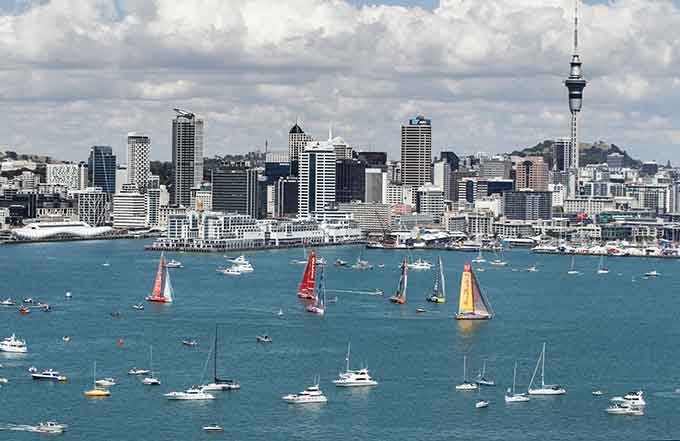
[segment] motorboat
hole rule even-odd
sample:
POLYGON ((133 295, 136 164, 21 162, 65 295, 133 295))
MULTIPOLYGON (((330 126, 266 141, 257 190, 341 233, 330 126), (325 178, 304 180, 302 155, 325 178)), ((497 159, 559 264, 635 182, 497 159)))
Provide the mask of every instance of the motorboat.
POLYGON ((6 384, 8 383, 8 379, 3 377, 0 377, 0 384, 6 384))
POLYGON ((66 335, 62 337, 62 341, 66 343, 70 342, 71 337, 67 335, 66 335))
POLYGON ((67 429, 68 425, 58 423, 53 421, 46 421, 44 422, 40 422, 33 430, 34 432, 41 433, 57 434, 62 433, 67 429))
POLYGON ((270 343, 273 341, 271 337, 269 335, 265 334, 264 335, 260 335, 256 336, 256 341, 260 343, 270 343))
POLYGON ((297 394, 291 394, 283 396, 282 399, 287 402, 291 404, 301 404, 324 403, 328 402, 327 398, 320 389, 318 384, 314 384, 316 385, 310 386, 303 391, 297 394))
POLYGON ((186 346, 193 347, 198 345, 198 342, 194 339, 183 339, 182 342, 182 344, 186 346))
POLYGON ((168 268, 183 268, 182 262, 172 259, 170 261, 166 262, 165 266, 168 268))
POLYGON ((141 304, 136 304, 132 305, 132 308, 136 310, 144 310, 144 305, 140 303, 141 304))
POLYGON ((54 381, 63 382, 67 381, 67 377, 62 375, 58 372, 50 369, 39 372, 35 372, 30 374, 34 380, 39 380, 54 381))
POLYGON ((32 304, 34 303, 34 299, 31 297, 27 297, 29 298, 24 298, 22 301, 23 304, 32 304))
POLYGON ((241 255, 235 258, 228 258, 227 261, 237 265, 246 264, 250 264, 248 260, 246 259, 244 255, 241 255))
POLYGON ((161 381, 153 376, 149 377, 146 377, 142 380, 142 384, 147 385, 161 385, 161 381))
POLYGON ((193 387, 188 389, 183 392, 170 392, 163 395, 170 400, 211 400, 215 399, 214 395, 204 392, 201 388, 193 387))
POLYGON ((102 266, 107 267, 111 266, 110 265, 110 263, 108 262, 106 262, 102 264, 102 266))
POLYGON ((660 276, 661 274, 655 270, 652 270, 652 271, 645 273, 644 276, 647 277, 651 278, 660 276))
POLYGON ((23 306, 19 308, 19 313, 23 315, 29 314, 31 311, 31 309, 30 308, 26 306, 23 306))
POLYGON ((72 297, 72 293, 70 291, 65 293, 65 299, 70 300, 72 297))
POLYGON ((536 266, 537 265, 531 265, 533 266, 529 266, 526 270, 528 272, 538 272, 538 270, 536 266))
POLYGON ((107 377, 107 378, 96 380, 95 383, 96 386, 107 387, 109 387, 117 385, 117 383, 116 379, 111 377, 107 377))
POLYGON ((42 310, 44 312, 50 312, 52 311, 52 307, 48 304, 44 303, 45 304, 40 304, 40 306, 39 306, 42 310))
POLYGON ((504 398, 506 403, 525 402, 530 401, 530 397, 524 393, 516 393, 515 389, 516 383, 517 362, 515 362, 513 373, 513 384, 512 389, 508 388, 506 394, 504 398))
POLYGON ((234 269, 239 271, 242 273, 249 273, 254 271, 254 270, 253 266, 249 263, 245 263, 241 264, 236 264, 231 267, 231 269, 234 269))
POLYGON ((364 368, 357 370, 352 370, 350 367, 350 342, 348 345, 346 360, 346 367, 345 372, 341 372, 336 380, 332 382, 338 387, 364 387, 377 386, 378 382, 373 379, 370 375, 368 368, 364 368))
POLYGON ((641 390, 634 392, 630 392, 624 395, 623 399, 628 403, 635 406, 639 406, 643 407, 646 406, 646 402, 644 399, 644 392, 641 390))
POLYGON ((0 306, 14 306, 16 305, 16 301, 10 298, 7 298, 3 300, 0 300, 0 306))
POLYGON ((0 342, 0 352, 21 353, 27 353, 27 346, 25 340, 17 339, 14 333, 9 337, 5 338, 4 340, 0 342))
POLYGON ((223 432, 224 430, 225 429, 221 426, 217 424, 210 424, 212 425, 207 425, 202 427, 202 430, 208 432, 223 432))
POLYGON ((38 369, 36 367, 32 366, 27 369, 27 371, 30 373, 34 373, 38 372, 38 369))
POLYGON ((415 312, 418 313, 425 313, 426 311, 427 310, 421 307, 418 308, 416 308, 415 312))
POLYGON ((139 369, 135 367, 134 367, 128 371, 128 375, 131 375, 136 376, 149 374, 150 370, 146 369, 139 369))
POLYGON ((474 391, 478 389, 478 383, 468 381, 466 373, 467 373, 466 367, 467 363, 467 358, 464 354, 464 360, 463 379, 463 383, 456 385, 455 389, 459 391, 474 391))
POLYGON ((637 416, 644 416, 644 408, 641 406, 632 405, 624 399, 620 397, 615 397, 610 400, 610 404, 605 410, 605 412, 612 415, 637 416))
POLYGON ((566 389, 559 385, 553 385, 545 384, 544 378, 545 370, 546 348, 546 344, 544 341, 541 353, 538 360, 528 388, 528 395, 562 395, 566 394, 566 389), (533 388, 533 382, 540 366, 541 370, 541 382, 540 387, 533 388))
POLYGON ((243 273, 234 266, 233 266, 229 268, 221 268, 216 271, 219 272, 224 275, 235 276, 239 276, 243 273))
POLYGON ((475 405, 476 408, 479 409, 486 408, 489 406, 489 402, 485 400, 478 400, 475 405))
POLYGON ((591 395, 594 396, 602 396, 603 394, 604 393, 600 390, 595 390, 591 392, 591 395))
POLYGON ((369 292, 368 291, 368 295, 375 296, 384 296, 384 291, 380 289, 376 289, 376 290, 369 292))
POLYGON ((348 262, 341 259, 337 259, 335 262, 335 266, 340 267, 344 267, 348 266, 348 262))
POLYGON ((420 258, 419 258, 412 262, 407 264, 407 265, 409 269, 418 270, 429 270, 431 269, 433 265, 431 263, 424 260, 420 258))

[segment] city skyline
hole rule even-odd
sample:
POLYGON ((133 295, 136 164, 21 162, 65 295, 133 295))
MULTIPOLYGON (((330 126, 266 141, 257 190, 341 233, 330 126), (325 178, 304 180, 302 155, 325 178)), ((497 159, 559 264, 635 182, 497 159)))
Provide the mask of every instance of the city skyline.
MULTIPOLYGON (((135 131, 150 136, 152 160, 170 160, 171 138, 167 123, 174 107, 189 108, 205 121, 205 157, 249 151, 269 143, 269 150, 286 150, 288 131, 298 118, 305 132, 321 140, 331 120, 336 133, 358 149, 386 151, 392 159, 399 156, 399 125, 420 113, 433 120, 432 153, 445 150, 498 153, 569 135, 569 113, 564 104, 565 61, 572 53, 573 0, 464 2, 445 0, 437 7, 365 6, 366 2, 296 0, 297 7, 250 2, 249 7, 217 1, 208 15, 180 6, 175 10, 162 1, 153 6, 126 2, 69 5, 65 0, 13 10, 2 18, 8 32, 0 43, 6 53, 4 102, 8 111, 2 148, 23 153, 39 153, 74 161, 83 160, 91 145, 111 145, 119 159, 125 157, 127 132, 135 131), (270 22, 262 15, 263 6, 273 7, 285 18, 304 7, 311 12, 293 26, 285 20, 270 22), (197 35, 199 49, 193 49, 181 41, 183 31, 197 35), (421 34, 427 26, 432 37, 413 44, 407 36, 421 34), (235 19, 226 10, 236 7, 241 14, 235 19), (41 22, 40 32, 27 32, 41 22), (70 50, 61 41, 70 41, 70 50)), ((602 140, 619 145, 641 159, 677 162, 674 150, 680 142, 674 99, 680 92, 680 82, 673 69, 678 44, 670 38, 680 16, 680 6, 670 1, 623 0, 607 4, 585 1, 581 8, 579 53, 587 65, 588 95, 578 137, 583 142, 602 140)))

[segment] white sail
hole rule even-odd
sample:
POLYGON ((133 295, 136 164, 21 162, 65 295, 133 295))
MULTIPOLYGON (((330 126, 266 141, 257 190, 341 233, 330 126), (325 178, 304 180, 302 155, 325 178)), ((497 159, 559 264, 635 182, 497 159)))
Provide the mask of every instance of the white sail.
POLYGON ((173 290, 170 278, 170 273, 168 269, 166 267, 166 278, 164 288, 163 296, 166 300, 166 302, 172 302, 173 300, 173 290))

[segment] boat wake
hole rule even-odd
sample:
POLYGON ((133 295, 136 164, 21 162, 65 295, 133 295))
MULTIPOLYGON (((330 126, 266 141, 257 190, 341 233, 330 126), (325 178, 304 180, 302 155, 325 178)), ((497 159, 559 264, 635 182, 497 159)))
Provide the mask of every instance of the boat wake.
POLYGON ((38 432, 40 427, 36 426, 27 425, 9 424, 0 424, 0 431, 10 431, 33 432, 38 432))

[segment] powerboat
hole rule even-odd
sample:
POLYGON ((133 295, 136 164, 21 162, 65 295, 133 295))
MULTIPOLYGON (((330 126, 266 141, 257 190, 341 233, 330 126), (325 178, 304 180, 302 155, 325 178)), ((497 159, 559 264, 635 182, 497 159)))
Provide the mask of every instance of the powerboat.
POLYGON ((183 392, 170 392, 163 395, 170 400, 212 400, 216 398, 213 395, 205 392, 201 389, 194 387, 192 387, 183 392))
POLYGON ((234 269, 239 271, 242 273, 247 273, 255 271, 253 267, 250 263, 246 262, 247 263, 236 264, 231 267, 231 269, 234 269))
POLYGON ((19 313, 25 315, 30 313, 31 311, 31 309, 29 307, 25 306, 21 306, 19 309, 19 313))
POLYGON ((128 371, 128 375, 138 376, 141 375, 145 375, 149 373, 151 371, 147 369, 139 369, 135 367, 134 367, 128 371))
POLYGON ((47 421, 41 422, 32 430, 38 433, 45 433, 56 434, 63 433, 67 429, 68 425, 58 423, 53 421, 47 421))
POLYGON ((626 402, 630 404, 635 406, 639 406, 643 407, 646 406, 646 402, 644 399, 644 393, 641 389, 639 391, 627 393, 623 398, 626 402))
POLYGON ((54 381, 63 382, 67 381, 67 377, 60 375, 60 373, 51 369, 40 372, 36 372, 31 374, 32 378, 35 380, 41 380, 54 381))
POLYGON ((5 338, 0 344, 0 352, 21 353, 27 353, 27 346, 25 340, 17 339, 14 333, 9 337, 5 338))
POLYGON ((591 395, 594 396, 602 396, 603 394, 604 393, 600 390, 595 390, 591 392, 591 395))
POLYGON ((7 298, 3 300, 0 300, 0 306, 14 306, 16 305, 16 301, 10 298, 7 298))
POLYGON ((301 404, 322 403, 326 403, 328 400, 320 389, 318 384, 314 384, 316 385, 310 386, 303 391, 297 394, 291 394, 283 396, 282 399, 287 402, 291 404, 301 404))
POLYGON ((615 397, 610 400, 611 404, 605 409, 605 412, 612 415, 637 416, 644 416, 644 408, 641 406, 632 405, 624 399, 620 397, 615 397))
POLYGON ((202 430, 208 432, 223 432, 224 430, 225 429, 221 426, 217 424, 210 424, 212 425, 207 425, 202 427, 202 430))
POLYGON ((537 272, 538 270, 536 266, 534 265, 530 266, 525 270, 528 272, 537 272))
POLYGON ((66 343, 70 342, 70 336, 66 335, 62 337, 62 341, 66 343))
POLYGON ((475 405, 476 408, 479 409, 486 408, 489 406, 489 402, 485 400, 478 400, 475 405))
POLYGON ((96 386, 107 387, 109 387, 117 385, 116 379, 111 377, 107 377, 107 378, 96 380, 95 383, 96 386))
POLYGON ((144 310, 144 305, 140 303, 141 304, 136 304, 132 305, 132 308, 136 310, 144 310))
POLYGON ((0 384, 6 384, 8 383, 8 379, 3 377, 0 377, 0 384))
POLYGON ((186 346, 193 347, 198 345, 198 342, 194 339, 183 339, 182 342, 182 344, 186 346))
POLYGON ((72 295, 70 291, 65 293, 65 299, 70 300, 72 297, 72 295))
POLYGON ((425 313, 426 311, 427 310, 421 307, 418 308, 416 308, 415 312, 418 313, 425 313))
POLYGON ((22 301, 23 304, 32 304, 34 303, 34 299, 31 297, 27 297, 29 298, 24 298, 22 301))
POLYGON ((341 259, 337 259, 335 263, 335 266, 340 267, 346 267, 348 264, 349 263, 341 259))
POLYGON ((346 367, 345 372, 341 372, 336 380, 332 380, 334 384, 339 387, 356 387, 377 386, 378 382, 373 379, 370 375, 368 368, 364 368, 357 370, 350 369, 350 343, 348 343, 348 347, 346 359, 346 367))
POLYGON ((168 268, 183 268, 182 262, 172 259, 166 263, 165 266, 168 268))
POLYGON ((142 384, 147 385, 161 385, 161 381, 159 379, 152 376, 153 377, 146 377, 142 380, 142 384))
POLYGON ((657 277, 661 275, 661 274, 655 270, 653 270, 644 274, 645 277, 650 277, 648 278, 657 277))
POLYGON ((226 260, 237 265, 246 264, 250 264, 248 260, 246 259, 244 255, 241 255, 235 258, 229 258, 226 260))
POLYGON ((409 269, 418 270, 429 270, 432 268, 432 264, 420 258, 419 258, 413 262, 407 264, 407 265, 409 269))
POLYGON ((219 272, 223 274, 224 275, 235 276, 239 276, 243 273, 234 266, 233 266, 229 268, 221 268, 216 271, 219 272))
POLYGON ((273 342, 272 338, 269 335, 265 334, 264 335, 260 335, 256 336, 256 341, 259 343, 269 343, 273 342))

